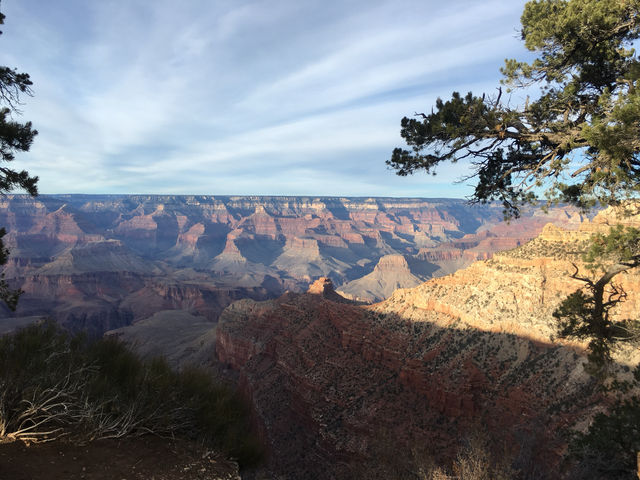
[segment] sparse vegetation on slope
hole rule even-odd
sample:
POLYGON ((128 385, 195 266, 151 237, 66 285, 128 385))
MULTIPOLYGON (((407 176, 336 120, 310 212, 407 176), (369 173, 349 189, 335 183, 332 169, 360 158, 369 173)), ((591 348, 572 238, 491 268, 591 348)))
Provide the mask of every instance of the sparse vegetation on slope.
POLYGON ((383 480, 391 479, 398 480, 501 480, 532 479, 537 478, 535 471, 531 474, 524 473, 511 464, 521 463, 521 459, 509 455, 502 451, 498 454, 492 453, 492 448, 490 440, 486 435, 479 432, 475 432, 466 437, 460 446, 455 457, 450 463, 449 468, 437 465, 427 446, 423 445, 414 447, 408 450, 399 451, 392 438, 381 437, 375 446, 376 460, 366 464, 354 471, 354 478, 378 479, 383 480))
POLYGON ((65 437, 73 441, 86 441, 135 435, 153 434, 163 436, 182 436, 219 448, 245 466, 256 464, 261 459, 260 443, 250 433, 248 408, 234 391, 225 386, 214 383, 207 373, 194 369, 186 369, 175 373, 162 358, 144 361, 115 339, 90 340, 82 336, 71 336, 51 323, 31 326, 0 339, 0 442, 19 440, 37 442, 54 440, 65 437))
MULTIPOLYGON (((632 299, 622 285, 622 276, 640 267, 640 230, 637 225, 620 225, 637 219, 639 212, 637 201, 640 190, 640 145, 638 133, 640 124, 640 64, 635 47, 640 34, 640 2, 636 0, 533 0, 525 3, 520 34, 526 48, 537 56, 531 63, 508 59, 501 70, 507 91, 539 92, 519 105, 513 104, 511 95, 503 96, 502 86, 496 96, 453 93, 449 101, 438 99, 430 114, 415 113, 415 118, 401 119, 401 134, 409 149, 396 148, 387 162, 401 176, 424 170, 429 174, 442 164, 469 158, 473 169, 469 177, 477 181, 472 200, 478 202, 501 200, 507 216, 518 216, 521 206, 535 200, 539 192, 544 192, 549 204, 563 200, 586 209, 598 204, 620 208, 609 217, 611 227, 590 237, 584 246, 585 257, 582 269, 571 260, 571 252, 559 251, 573 266, 572 280, 581 282, 580 287, 568 295, 553 313, 559 337, 589 341, 589 372, 603 380, 613 366, 612 350, 620 344, 631 345, 637 351, 640 329, 636 309, 628 316, 619 316, 619 308, 632 299)), ((635 472, 634 457, 640 448, 637 440, 640 405, 636 397, 629 400, 621 390, 617 405, 606 414, 597 415, 586 434, 577 437, 578 458, 589 465, 583 478, 629 478, 635 472)))

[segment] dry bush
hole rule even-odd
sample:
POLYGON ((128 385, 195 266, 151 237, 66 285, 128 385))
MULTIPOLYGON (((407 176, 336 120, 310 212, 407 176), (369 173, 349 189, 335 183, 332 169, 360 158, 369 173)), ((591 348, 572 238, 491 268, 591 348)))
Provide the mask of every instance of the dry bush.
POLYGON ((234 391, 225 386, 215 384, 206 373, 193 369, 175 373, 162 358, 144 362, 115 339, 89 340, 81 336, 71 337, 50 322, 25 328, 13 335, 0 338, 0 442, 19 440, 37 442, 56 440, 64 436, 73 440, 86 441, 151 433, 162 436, 185 436, 219 448, 246 466, 257 463, 262 455, 262 449, 250 426, 249 409, 234 391))
POLYGON ((462 480, 509 480, 517 478, 517 474, 510 466, 511 463, 506 456, 499 459, 491 455, 489 441, 486 436, 479 434, 473 434, 468 438, 467 443, 458 453, 452 467, 454 474, 454 478, 462 480))
POLYGON ((470 434, 461 447, 455 459, 448 467, 435 464, 434 453, 427 448, 416 445, 412 448, 402 448, 389 432, 378 432, 375 442, 370 445, 369 452, 369 461, 364 464, 354 466, 352 478, 357 478, 395 480, 512 480, 529 477, 511 468, 513 457, 506 455, 492 455, 491 441, 487 436, 481 433, 470 434))

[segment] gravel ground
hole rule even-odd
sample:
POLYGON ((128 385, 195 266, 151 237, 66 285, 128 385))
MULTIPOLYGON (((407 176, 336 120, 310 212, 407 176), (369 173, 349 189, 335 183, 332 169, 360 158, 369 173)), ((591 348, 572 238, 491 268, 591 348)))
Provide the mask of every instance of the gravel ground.
POLYGON ((189 442, 169 440, 149 436, 143 437, 95 441, 81 446, 62 441, 40 444, 27 445, 21 442, 0 444, 0 480, 81 480, 240 480, 237 465, 220 454, 204 450, 199 446, 189 442))

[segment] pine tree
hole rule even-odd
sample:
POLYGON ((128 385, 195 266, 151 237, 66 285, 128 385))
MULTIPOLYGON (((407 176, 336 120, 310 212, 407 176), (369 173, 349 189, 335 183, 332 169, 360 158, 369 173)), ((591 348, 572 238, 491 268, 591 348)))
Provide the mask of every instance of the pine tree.
MULTIPOLYGON (((502 201, 507 217, 517 216, 523 204, 537 201, 538 192, 543 192, 548 203, 566 201, 586 209, 597 205, 626 206, 630 214, 638 213, 627 200, 637 198, 640 191, 640 64, 632 44, 640 37, 640 0, 534 0, 526 3, 521 20, 521 36, 527 49, 538 55, 531 63, 508 59, 502 69, 503 79, 495 95, 453 94, 449 101, 438 99, 430 114, 416 113, 414 118, 404 117, 401 122, 401 135, 411 149, 395 148, 388 163, 401 176, 424 170, 432 174, 441 163, 469 160, 473 169, 468 179, 476 179, 472 202, 502 201), (514 106, 509 98, 509 93, 520 88, 537 96, 514 106)), ((601 253, 599 276, 594 279, 575 273, 574 278, 584 281, 584 289, 568 298, 556 313, 561 335, 592 339, 591 358, 601 364, 610 359, 610 349, 617 341, 637 338, 637 331, 630 329, 635 322, 613 322, 608 310, 624 299, 624 292, 610 288, 616 274, 640 266, 640 238, 637 230, 627 228, 594 238, 591 255, 601 253)))
MULTIPOLYGON (((17 152, 27 152, 30 148, 37 131, 33 129, 31 122, 21 123, 14 119, 20 114, 19 106, 21 105, 20 99, 22 95, 32 96, 32 82, 28 74, 17 72, 16 69, 0 65, 0 161, 4 163, 0 168, 0 194, 3 195, 16 189, 22 189, 33 196, 37 195, 37 185, 38 177, 33 177, 25 170, 19 171, 9 168, 6 164, 14 161, 17 152)), ((6 303, 9 308, 15 310, 21 291, 10 288, 2 275, 0 279, 0 299, 6 303)), ((7 233, 3 227, 0 231, 0 265, 6 265, 9 253, 2 240, 7 233)), ((4 24, 5 15, 0 12, 0 24, 4 24)))

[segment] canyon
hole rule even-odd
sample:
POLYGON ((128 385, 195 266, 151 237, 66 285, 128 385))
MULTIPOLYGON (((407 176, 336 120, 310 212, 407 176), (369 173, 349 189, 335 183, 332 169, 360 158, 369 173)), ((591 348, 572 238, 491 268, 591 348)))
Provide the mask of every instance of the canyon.
MULTIPOLYGON (((558 339, 552 313, 565 296, 581 287, 583 283, 570 277, 576 267, 585 272, 580 253, 593 233, 608 231, 610 225, 620 221, 608 210, 571 232, 548 224, 537 238, 509 251, 496 254, 448 276, 432 279, 416 287, 396 290, 386 301, 364 307, 337 301, 329 279, 318 280, 306 294, 288 293, 278 299, 260 302, 241 300, 224 310, 216 334, 216 358, 239 376, 237 381, 254 406, 265 440, 272 448, 270 473, 279 478, 392 478, 400 472, 418 471, 431 463, 450 464, 468 439, 480 434, 490 438, 489 454, 506 460, 527 478, 561 478, 568 435, 574 429, 584 429, 594 414, 607 407, 607 396, 585 369, 585 343, 558 339)), ((632 271, 620 275, 617 281, 629 296, 614 312, 618 318, 633 318, 639 310, 640 274, 632 271)), ((616 352, 614 371, 623 379, 640 359, 636 347, 627 346, 616 352)), ((625 221, 640 227, 640 216, 625 221)))
MULTIPOLYGON (((583 285, 570 274, 585 268, 580 255, 590 236, 621 220, 607 210, 590 220, 573 208, 553 207, 547 215, 533 207, 525 209, 521 218, 505 224, 498 205, 469 205, 460 200, 430 199, 69 195, 40 197, 6 196, 0 203, 0 222, 7 230, 4 240, 11 252, 4 278, 24 291, 17 312, 3 311, 0 326, 2 332, 47 316, 72 329, 115 336, 134 346, 142 355, 164 355, 173 366, 200 365, 236 384, 253 406, 255 422, 269 453, 269 462, 254 478, 391 478, 400 470, 418 471, 429 464, 451 464, 466 440, 482 434, 491 439, 488 453, 540 478, 554 478, 567 448, 566 432, 586 427, 590 417, 607 406, 608 399, 585 369, 585 344, 557 339, 552 313, 563 298, 583 285)), ((639 312, 640 277, 634 272, 621 274, 617 280, 629 295, 615 313, 626 318, 639 312)), ((615 371, 623 377, 639 359, 634 348, 617 351, 615 371)), ((640 227, 638 217, 624 220, 640 227)))
POLYGON ((185 312, 203 321, 215 322, 224 308, 236 300, 246 298, 261 300, 277 297, 287 291, 303 292, 314 279, 328 277, 343 296, 363 302, 382 301, 398 288, 415 286, 425 280, 453 272, 479 259, 486 259, 499 250, 520 245, 539 233, 547 222, 574 228, 584 219, 575 209, 558 206, 545 215, 533 207, 524 210, 521 219, 505 224, 499 204, 471 205, 462 200, 438 199, 183 196, 137 195, 44 195, 34 199, 23 195, 7 195, 0 200, 0 225, 8 231, 3 240, 12 253, 3 273, 11 285, 24 291, 16 313, 0 306, 0 316, 5 324, 19 324, 47 316, 71 328, 98 334, 150 318, 158 312, 185 312))

